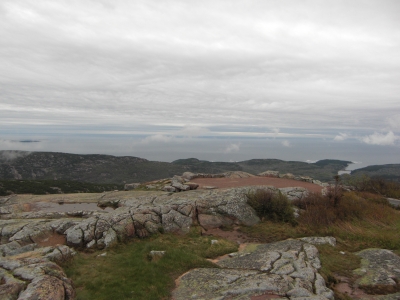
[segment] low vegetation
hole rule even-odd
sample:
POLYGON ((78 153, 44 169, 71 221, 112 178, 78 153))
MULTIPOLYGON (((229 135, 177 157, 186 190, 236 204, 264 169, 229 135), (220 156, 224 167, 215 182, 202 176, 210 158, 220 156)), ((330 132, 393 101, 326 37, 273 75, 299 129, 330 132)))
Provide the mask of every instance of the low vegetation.
POLYGON ((357 175, 348 175, 341 177, 344 184, 354 187, 357 191, 362 192, 368 192, 391 198, 396 198, 400 199, 400 182, 386 180, 380 177, 370 177, 364 174, 357 175))
POLYGON ((263 220, 265 219, 277 222, 288 222, 292 224, 296 224, 294 216, 292 205, 286 196, 281 193, 274 193, 269 190, 265 190, 259 189, 253 192, 248 192, 246 195, 247 199, 247 203, 254 209, 259 217, 263 220))
POLYGON ((228 253, 237 251, 237 244, 226 240, 218 239, 218 243, 211 244, 212 238, 201 236, 199 228, 194 227, 188 235, 182 236, 171 234, 158 235, 141 240, 137 239, 129 243, 107 251, 107 255, 103 257, 97 256, 103 252, 79 253, 72 262, 68 263, 64 267, 68 277, 72 278, 77 292, 77 299, 87 300, 94 299, 98 300, 121 299, 168 299, 175 284, 174 279, 191 269, 198 267, 218 267, 206 258, 213 258, 228 253), (165 255, 157 259, 152 259, 149 255, 151 250, 165 251, 165 255))
POLYGON ((0 180, 0 196, 6 196, 12 194, 33 194, 37 195, 48 194, 71 193, 97 193, 107 191, 119 190, 123 189, 123 185, 113 184, 99 184, 89 183, 74 181, 52 180, 0 180))

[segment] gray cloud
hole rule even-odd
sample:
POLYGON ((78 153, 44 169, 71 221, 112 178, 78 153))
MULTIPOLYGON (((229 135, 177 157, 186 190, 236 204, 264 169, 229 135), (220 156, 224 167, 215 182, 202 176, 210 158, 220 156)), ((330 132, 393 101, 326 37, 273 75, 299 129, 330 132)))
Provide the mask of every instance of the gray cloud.
MULTIPOLYGON (((196 137, 221 138, 283 138, 288 150, 295 149, 292 139, 313 137, 349 141, 345 133, 351 133, 360 146, 380 139, 373 133, 381 129, 399 136, 400 83, 400 4, 396 1, 285 1, 203 1, 199 2, 177 1, 88 1, 19 1, 3 0, 0 5, 0 98, 0 139, 43 139, 58 135, 129 135, 140 136, 134 141, 144 147, 160 142, 165 144, 180 141, 192 141, 196 137)), ((230 141, 231 145, 241 145, 240 152, 245 149, 239 141, 230 141)), ((228 145, 220 145, 218 149, 228 149, 228 145)))

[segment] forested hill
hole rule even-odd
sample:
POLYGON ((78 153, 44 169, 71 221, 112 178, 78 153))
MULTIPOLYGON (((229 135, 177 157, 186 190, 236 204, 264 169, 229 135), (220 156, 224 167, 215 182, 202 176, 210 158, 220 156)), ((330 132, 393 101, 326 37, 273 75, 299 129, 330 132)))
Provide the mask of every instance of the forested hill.
POLYGON ((114 183, 121 184, 125 182, 144 182, 179 175, 186 171, 206 173, 220 173, 228 171, 243 171, 255 174, 268 170, 274 170, 284 173, 291 173, 295 175, 306 175, 322 181, 329 181, 340 170, 345 168, 350 162, 338 160, 322 160, 315 163, 309 163, 294 161, 286 161, 274 159, 255 159, 239 162, 214 162, 199 160, 194 158, 177 160, 171 163, 165 162, 150 161, 142 158, 127 156, 119 157, 115 156, 94 154, 86 155, 50 152, 30 152, 5 150, 0 152, 0 179, 13 180, 69 180, 96 183, 114 183))
POLYGON ((356 176, 362 174, 364 174, 370 177, 377 177, 388 180, 396 181, 400 181, 400 164, 386 164, 384 165, 374 165, 358 169, 351 172, 351 175, 355 175, 356 176))

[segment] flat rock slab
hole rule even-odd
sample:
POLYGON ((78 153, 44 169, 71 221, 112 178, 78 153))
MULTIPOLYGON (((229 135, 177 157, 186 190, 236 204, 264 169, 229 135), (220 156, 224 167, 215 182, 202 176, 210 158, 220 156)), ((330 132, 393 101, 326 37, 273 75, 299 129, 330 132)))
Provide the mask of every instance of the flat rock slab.
POLYGON ((229 258, 222 259, 217 263, 221 268, 211 268, 195 269, 183 275, 180 279, 176 289, 173 293, 173 299, 177 300, 184 299, 252 299, 257 296, 263 295, 278 296, 283 299, 333 299, 333 292, 326 287, 324 279, 318 272, 320 265, 317 247, 303 241, 291 239, 275 243, 256 245, 246 248, 241 252, 231 254, 229 258))
POLYGON ((355 274, 362 275, 358 282, 361 285, 369 286, 382 285, 395 286, 400 280, 400 257, 393 253, 392 251, 384 249, 364 249, 356 254, 362 258, 361 264, 361 268, 355 270, 355 274))
POLYGON ((249 299, 253 295, 258 295, 267 292, 276 295, 284 295, 290 288, 291 282, 282 276, 275 275, 271 275, 261 272, 253 270, 230 270, 214 268, 202 269, 195 269, 190 272, 181 278, 181 282, 178 290, 174 293, 173 298, 177 300, 180 299, 249 299))

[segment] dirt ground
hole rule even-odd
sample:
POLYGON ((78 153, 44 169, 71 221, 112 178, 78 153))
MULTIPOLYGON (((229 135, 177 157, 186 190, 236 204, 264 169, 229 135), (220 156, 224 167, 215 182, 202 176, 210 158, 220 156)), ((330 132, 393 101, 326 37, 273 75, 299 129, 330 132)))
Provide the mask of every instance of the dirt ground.
POLYGON ((311 183, 288 179, 268 177, 251 177, 247 178, 197 178, 190 181, 199 184, 199 188, 202 188, 206 186, 214 186, 218 188, 225 188, 245 186, 264 185, 268 185, 273 186, 277 188, 292 187, 302 187, 307 189, 312 192, 320 193, 323 189, 321 186, 311 183))

